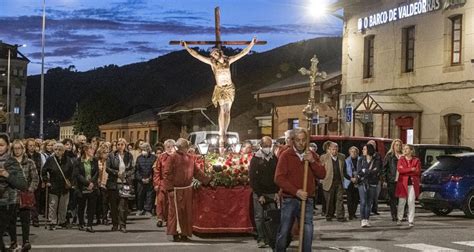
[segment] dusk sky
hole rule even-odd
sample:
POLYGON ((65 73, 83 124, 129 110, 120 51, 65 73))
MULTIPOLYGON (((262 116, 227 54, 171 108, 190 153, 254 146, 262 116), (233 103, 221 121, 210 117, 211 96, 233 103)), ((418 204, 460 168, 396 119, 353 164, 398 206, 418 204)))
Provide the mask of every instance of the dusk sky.
MULTIPOLYGON (((320 2, 333 2, 329 0, 157 0, 46 0, 46 50, 45 68, 76 66, 77 70, 84 71, 110 64, 123 65, 152 59, 172 51, 181 50, 181 47, 168 45, 169 40, 214 40, 214 8, 220 5, 222 40, 250 40, 254 35, 260 40, 268 40, 268 45, 254 47, 255 51, 262 52, 289 43, 322 36, 340 36, 342 32, 342 21, 330 15, 316 18, 312 15, 309 7, 320 2)), ((0 0, 0 41, 11 44, 28 44, 19 50, 31 60, 27 75, 39 74, 41 67, 41 28, 42 0, 0 0)))

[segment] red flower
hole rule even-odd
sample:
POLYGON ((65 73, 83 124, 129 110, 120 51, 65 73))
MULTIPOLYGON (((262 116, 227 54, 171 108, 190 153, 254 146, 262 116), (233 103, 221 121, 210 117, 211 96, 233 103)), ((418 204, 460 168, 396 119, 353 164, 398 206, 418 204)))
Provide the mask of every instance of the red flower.
POLYGON ((246 164, 248 164, 248 160, 244 160, 244 164, 248 165, 246 164))
POLYGON ((239 169, 235 169, 232 171, 236 174, 239 174, 240 172, 240 170, 239 169))

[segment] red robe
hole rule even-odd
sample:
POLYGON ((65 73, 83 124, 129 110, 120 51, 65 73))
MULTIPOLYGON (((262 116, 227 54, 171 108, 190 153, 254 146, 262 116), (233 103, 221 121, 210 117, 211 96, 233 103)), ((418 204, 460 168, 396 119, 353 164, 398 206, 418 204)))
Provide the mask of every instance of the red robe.
POLYGON ((415 193, 416 198, 418 198, 420 191, 420 184, 421 164, 419 159, 415 157, 409 160, 402 156, 398 161, 397 168, 399 175, 396 187, 395 196, 399 198, 408 198, 408 180, 410 176, 412 179, 412 183, 415 193), (416 167, 415 171, 411 171, 412 167, 416 167))
POLYGON ((196 166, 194 156, 178 151, 171 156, 168 164, 164 168, 163 179, 164 187, 168 192, 169 206, 167 226, 167 235, 179 235, 192 236, 192 198, 193 188, 188 186, 190 186, 194 177, 205 184, 209 183, 210 179, 196 166), (176 213, 178 214, 181 233, 178 233, 176 213), (174 190, 175 187, 190 187, 185 189, 180 189, 174 190), (176 200, 177 210, 175 207, 175 196, 176 200))
POLYGON ((166 221, 168 214, 168 197, 167 192, 163 184, 163 176, 164 168, 170 160, 171 155, 165 152, 165 153, 161 154, 157 160, 155 164, 154 171, 153 183, 154 187, 158 187, 159 188, 156 194, 156 211, 158 219, 166 221))

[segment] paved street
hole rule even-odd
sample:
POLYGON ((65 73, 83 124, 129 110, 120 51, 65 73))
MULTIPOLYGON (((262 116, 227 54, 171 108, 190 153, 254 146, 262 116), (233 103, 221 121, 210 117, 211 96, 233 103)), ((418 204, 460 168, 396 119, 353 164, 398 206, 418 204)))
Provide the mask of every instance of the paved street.
MULTIPOLYGON (((372 228, 361 229, 358 221, 343 223, 335 222, 327 222, 318 214, 315 218, 315 232, 313 246, 314 251, 454 251, 474 251, 474 229, 473 220, 464 218, 462 212, 455 212, 446 217, 439 217, 429 212, 418 209, 414 229, 409 229, 406 223, 402 226, 397 226, 390 221, 388 209, 383 207, 380 215, 372 218, 372 228)), ((76 229, 48 231, 43 228, 32 228, 33 251, 172 251, 232 251, 270 251, 270 249, 258 249, 252 235, 226 235, 199 237, 194 236, 190 243, 173 243, 168 240, 164 228, 156 228, 154 219, 131 216, 128 226, 129 233, 109 232, 110 226, 97 226, 94 234, 80 232, 76 229)), ((292 251, 296 250, 297 241, 291 244, 292 251)))

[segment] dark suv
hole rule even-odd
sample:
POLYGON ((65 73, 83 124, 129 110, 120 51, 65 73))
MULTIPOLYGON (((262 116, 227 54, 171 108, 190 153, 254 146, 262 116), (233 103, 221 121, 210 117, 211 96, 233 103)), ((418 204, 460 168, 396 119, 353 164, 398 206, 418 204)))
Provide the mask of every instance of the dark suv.
POLYGON ((422 167, 422 172, 429 168, 433 164, 437 161, 437 157, 441 155, 453 154, 462 153, 472 152, 473 151, 471 147, 465 146, 448 145, 440 144, 413 144, 414 148, 415 154, 420 159, 422 167))
POLYGON ((437 215, 443 216, 448 214, 455 208, 463 210, 466 216, 470 218, 474 218, 474 153, 462 153, 464 154, 443 155, 438 157, 438 161, 422 174, 421 179, 421 193, 419 197, 420 203, 425 209, 429 209, 437 215))

